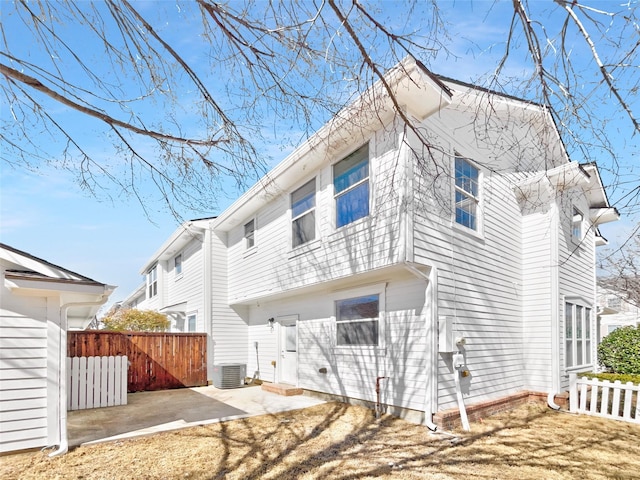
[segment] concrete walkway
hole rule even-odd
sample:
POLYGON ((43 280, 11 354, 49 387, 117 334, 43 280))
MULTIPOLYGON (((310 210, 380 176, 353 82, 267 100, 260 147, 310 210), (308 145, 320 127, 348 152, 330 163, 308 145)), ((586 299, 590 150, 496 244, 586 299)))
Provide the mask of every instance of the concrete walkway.
POLYGON ((73 411, 68 412, 67 424, 70 447, 147 435, 194 426, 304 408, 325 403, 321 400, 303 395, 287 397, 264 391, 258 386, 251 386, 235 389, 218 389, 210 386, 151 392, 143 392, 128 394, 128 405, 73 411))

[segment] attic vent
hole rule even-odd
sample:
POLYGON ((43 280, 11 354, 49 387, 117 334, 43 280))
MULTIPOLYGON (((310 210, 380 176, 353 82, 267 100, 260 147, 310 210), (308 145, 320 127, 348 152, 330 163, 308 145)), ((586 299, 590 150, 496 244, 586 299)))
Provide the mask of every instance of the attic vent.
POLYGON ((244 383, 244 379, 246 375, 246 364, 219 364, 213 366, 213 385, 217 388, 240 388, 244 383))

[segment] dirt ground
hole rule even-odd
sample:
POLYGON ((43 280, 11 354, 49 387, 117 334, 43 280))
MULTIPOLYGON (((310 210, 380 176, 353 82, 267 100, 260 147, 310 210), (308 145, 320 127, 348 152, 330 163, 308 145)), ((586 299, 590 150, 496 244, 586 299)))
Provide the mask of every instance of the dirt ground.
POLYGON ((80 447, 61 457, 50 459, 45 452, 31 452, 0 457, 0 478, 5 479, 294 479, 527 479, 640 479, 640 425, 557 412, 541 406, 528 406, 472 424, 472 432, 429 433, 426 428, 389 416, 377 420, 369 409, 337 403, 328 403, 307 409, 198 427, 131 440, 80 447))

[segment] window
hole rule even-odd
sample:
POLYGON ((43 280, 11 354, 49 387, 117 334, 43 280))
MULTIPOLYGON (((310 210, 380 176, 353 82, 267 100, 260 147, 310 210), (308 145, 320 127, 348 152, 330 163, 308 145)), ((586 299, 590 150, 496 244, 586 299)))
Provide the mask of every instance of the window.
POLYGON ((187 315, 187 331, 190 332, 196 332, 196 314, 191 314, 187 315))
POLYGON ((336 301, 336 343, 338 346, 345 345, 368 345, 377 346, 379 343, 379 294, 374 294, 360 297, 344 299, 336 301))
POLYGON ((334 195, 336 204, 336 229, 369 215, 369 159, 368 144, 360 148, 333 166, 334 195))
POLYGON ((174 265, 175 275, 177 276, 182 274, 182 255, 180 254, 174 258, 174 265))
POLYGON ((316 199, 315 200, 316 187, 315 178, 298 189, 291 194, 292 228, 292 247, 296 247, 315 239, 315 215, 316 199))
POLYGON ((477 230, 478 224, 479 182, 479 170, 475 167, 466 159, 456 156, 455 161, 455 222, 473 230, 477 230))
POLYGON ((255 246, 255 220, 252 220, 244 225, 244 234, 246 246, 247 250, 255 246))
POLYGON ((574 240, 581 241, 582 239, 582 228, 583 216, 581 212, 577 209, 573 207, 572 226, 572 237, 574 240))
POLYGON ((572 367, 591 364, 591 309, 582 305, 567 302, 565 305, 565 342, 566 350, 565 367, 572 367))
POLYGON ((157 295, 157 265, 155 265, 147 274, 148 297, 149 298, 153 297, 157 295))

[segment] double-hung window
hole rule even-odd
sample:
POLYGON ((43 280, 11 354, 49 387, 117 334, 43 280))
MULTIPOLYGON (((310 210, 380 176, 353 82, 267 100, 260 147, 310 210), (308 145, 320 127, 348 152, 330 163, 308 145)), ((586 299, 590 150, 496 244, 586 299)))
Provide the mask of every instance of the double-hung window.
POLYGON ((316 197, 316 182, 314 178, 296 190, 291 195, 292 235, 292 247, 294 248, 315 239, 315 219, 316 197))
POLYGON ((244 225, 244 234, 246 249, 249 249, 255 246, 255 220, 251 220, 244 225))
POLYGON ((157 265, 153 266, 147 274, 148 299, 157 295, 157 265))
POLYGON ((380 299, 379 294, 373 294, 354 298, 341 299, 336 301, 336 345, 341 346, 353 345, 364 346, 379 346, 379 331, 380 299))
POLYGON ((583 305, 570 302, 565 302, 565 366, 568 368, 591 364, 591 309, 583 305))
POLYGON ((455 222, 473 230, 478 230, 479 179, 479 170, 466 159, 456 155, 455 162, 455 222))
POLYGON ((336 215, 336 229, 369 215, 369 153, 367 144, 357 150, 333 166, 333 178, 336 215))
POLYGON ((174 271, 176 276, 178 276, 182 274, 182 254, 178 254, 174 259, 174 271))

